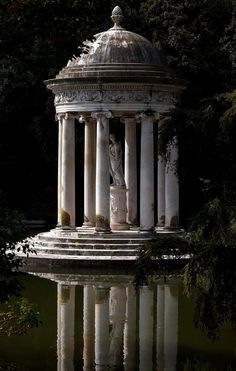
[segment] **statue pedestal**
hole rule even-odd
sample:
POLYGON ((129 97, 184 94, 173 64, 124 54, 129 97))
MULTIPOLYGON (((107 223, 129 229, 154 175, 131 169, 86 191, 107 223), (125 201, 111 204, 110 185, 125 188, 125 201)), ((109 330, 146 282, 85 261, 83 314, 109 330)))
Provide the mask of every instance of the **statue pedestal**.
POLYGON ((126 206, 126 194, 127 190, 125 187, 117 186, 110 186, 110 226, 112 230, 127 230, 129 229, 129 225, 126 221, 126 215, 127 211, 126 206))

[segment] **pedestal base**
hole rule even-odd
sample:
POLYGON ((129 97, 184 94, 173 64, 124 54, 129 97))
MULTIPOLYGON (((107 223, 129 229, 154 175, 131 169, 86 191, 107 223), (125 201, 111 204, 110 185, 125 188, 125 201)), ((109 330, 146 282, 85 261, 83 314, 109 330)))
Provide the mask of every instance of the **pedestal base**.
POLYGON ((127 230, 129 229, 129 225, 126 221, 126 215, 127 211, 126 206, 126 194, 127 190, 125 187, 115 186, 111 186, 110 189, 110 226, 112 230, 127 230))

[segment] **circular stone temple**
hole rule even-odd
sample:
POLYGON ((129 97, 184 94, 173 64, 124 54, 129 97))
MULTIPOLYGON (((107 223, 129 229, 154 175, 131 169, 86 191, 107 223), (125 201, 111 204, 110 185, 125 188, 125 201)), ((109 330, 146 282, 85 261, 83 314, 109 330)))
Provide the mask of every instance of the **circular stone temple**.
POLYGON ((95 35, 93 41, 85 41, 80 56, 72 58, 55 78, 45 81, 46 87, 54 92, 56 114, 58 125, 58 212, 57 227, 46 235, 53 236, 68 233, 79 239, 84 232, 93 235, 104 234, 112 236, 113 232, 122 231, 135 234, 176 230, 179 226, 179 197, 178 180, 172 165, 176 162, 178 154, 177 141, 172 141, 168 149, 171 163, 166 166, 164 158, 155 155, 156 132, 169 116, 176 103, 181 92, 186 86, 186 82, 175 77, 162 65, 159 53, 147 39, 123 28, 123 13, 117 5, 112 12, 113 27, 104 32, 95 35), (115 117, 124 127, 124 136, 122 146, 124 150, 123 166, 124 180, 123 184, 111 184, 111 163, 110 124, 115 117), (84 222, 82 227, 78 226, 76 220, 76 197, 81 197, 80 184, 76 184, 75 179, 81 178, 75 175, 77 170, 75 166, 75 125, 84 125, 84 222))

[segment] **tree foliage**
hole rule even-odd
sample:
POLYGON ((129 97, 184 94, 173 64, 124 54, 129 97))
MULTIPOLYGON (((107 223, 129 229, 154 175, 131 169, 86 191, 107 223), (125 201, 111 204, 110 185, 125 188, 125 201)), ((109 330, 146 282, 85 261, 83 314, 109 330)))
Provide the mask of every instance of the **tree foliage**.
POLYGON ((233 328, 236 329, 236 303, 235 299, 236 291, 236 275, 235 271, 236 245, 236 234, 235 205, 233 210, 230 206, 232 196, 236 191, 230 193, 226 192, 220 198, 216 197, 207 203, 205 206, 193 220, 188 240, 192 248, 192 257, 188 264, 184 267, 184 277, 185 291, 189 296, 194 293, 195 301, 195 323, 200 328, 213 340, 218 339, 220 327, 226 323, 230 323, 233 328))
POLYGON ((0 305, 0 332, 5 333, 9 336, 15 334, 21 335, 26 333, 28 329, 36 326, 38 327, 40 323, 39 316, 35 306, 26 299, 22 297, 22 293, 23 287, 17 274, 18 270, 22 265, 21 259, 16 257, 15 252, 16 248, 26 253, 33 250, 24 242, 27 232, 23 224, 23 215, 17 211, 9 209, 4 203, 0 196, 0 305), (18 245, 22 240, 21 247, 18 245))
POLYGON ((7 334, 8 336, 17 335, 24 335, 32 328, 38 327, 42 323, 39 319, 39 313, 36 306, 28 301, 28 300, 24 298, 19 298, 21 299, 11 301, 8 306, 8 310, 0 311, 0 332, 7 334))
POLYGON ((230 79, 230 73, 231 69, 230 60, 235 51, 233 43, 230 40, 230 35, 233 34, 234 8, 235 0, 195 0, 191 1, 181 0, 147 0, 142 7, 142 11, 149 28, 152 33, 153 41, 159 49, 163 50, 166 56, 168 65, 174 68, 177 72, 186 78, 197 80, 206 91, 210 91, 218 85, 226 85, 226 80, 230 79))

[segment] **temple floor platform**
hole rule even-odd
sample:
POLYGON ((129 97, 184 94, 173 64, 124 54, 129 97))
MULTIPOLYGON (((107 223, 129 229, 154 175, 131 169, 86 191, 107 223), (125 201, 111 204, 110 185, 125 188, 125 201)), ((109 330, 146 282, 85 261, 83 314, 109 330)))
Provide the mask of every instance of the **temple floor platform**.
POLYGON ((94 228, 82 227, 70 230, 56 228, 49 231, 40 233, 33 237, 27 239, 26 242, 32 250, 27 255, 21 251, 17 252, 17 256, 21 257, 26 265, 36 265, 43 266, 47 265, 54 266, 79 266, 83 267, 98 266, 112 267, 121 265, 125 267, 133 264, 138 257, 140 250, 148 241, 162 237, 166 237, 172 235, 177 235, 182 236, 185 234, 184 230, 171 230, 157 229, 153 231, 140 231, 137 227, 132 230, 120 231, 113 231, 110 233, 102 233, 96 232, 94 228))

